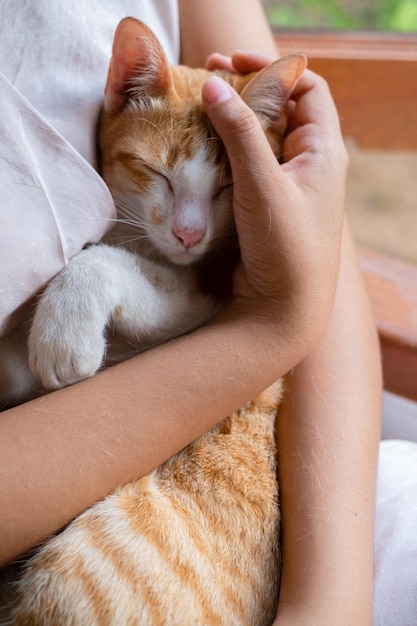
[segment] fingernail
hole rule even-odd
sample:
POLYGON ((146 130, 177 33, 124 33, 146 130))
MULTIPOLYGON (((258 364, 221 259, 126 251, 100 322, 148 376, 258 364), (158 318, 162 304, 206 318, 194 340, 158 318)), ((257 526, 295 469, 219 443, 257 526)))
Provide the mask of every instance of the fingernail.
POLYGON ((227 101, 232 97, 232 87, 222 79, 218 76, 213 76, 207 80, 204 86, 204 96, 207 102, 211 104, 215 104, 227 101))

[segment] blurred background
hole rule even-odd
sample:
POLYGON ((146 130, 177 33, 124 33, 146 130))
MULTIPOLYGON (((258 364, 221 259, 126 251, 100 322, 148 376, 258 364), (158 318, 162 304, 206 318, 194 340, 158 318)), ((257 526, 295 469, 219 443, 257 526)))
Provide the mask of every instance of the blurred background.
MULTIPOLYGON (((351 139, 345 138, 351 159, 351 164, 347 192, 347 209, 358 243, 375 249, 389 255, 417 264, 417 152, 384 149, 372 150, 361 150, 351 139)), ((269 21, 273 27, 289 29, 289 38, 292 30, 320 31, 343 39, 348 31, 366 31, 374 35, 382 31, 388 38, 396 34, 396 40, 401 46, 401 37, 406 37, 411 53, 414 44, 415 57, 413 62, 417 64, 417 0, 262 0, 269 21)), ((417 132, 416 127, 409 132, 417 132)))
POLYGON ((417 32, 417 0, 274 0, 264 0, 263 3, 269 20, 272 25, 282 27, 295 27, 343 29, 378 30, 385 30, 401 32, 417 32))

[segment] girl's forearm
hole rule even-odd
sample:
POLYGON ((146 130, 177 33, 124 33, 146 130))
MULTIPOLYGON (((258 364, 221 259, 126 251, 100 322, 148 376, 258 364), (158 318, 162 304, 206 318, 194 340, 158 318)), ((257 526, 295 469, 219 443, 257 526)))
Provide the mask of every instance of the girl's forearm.
POLYGON ((278 614, 276 624, 348 624, 354 626, 372 623, 373 555, 374 494, 378 444, 381 391, 380 357, 374 325, 359 271, 356 263, 354 245, 345 232, 339 283, 333 315, 325 335, 317 347, 288 377, 288 392, 279 423, 279 457, 283 523, 283 576, 278 614))

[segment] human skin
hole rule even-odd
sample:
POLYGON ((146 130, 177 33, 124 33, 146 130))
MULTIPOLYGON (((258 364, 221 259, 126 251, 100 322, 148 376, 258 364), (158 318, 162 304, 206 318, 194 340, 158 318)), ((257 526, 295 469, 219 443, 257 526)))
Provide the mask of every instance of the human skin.
MULTIPOLYGON (((378 340, 368 298, 357 261, 355 247, 349 228, 345 222, 337 288, 331 317, 324 334, 313 350, 286 378, 286 392, 278 423, 278 438, 282 516, 283 563, 279 607, 274 626, 372 625, 373 599, 373 544, 375 483, 380 426, 382 379, 378 340)), ((248 56, 239 52, 230 58, 230 48, 217 46, 216 51, 228 56, 212 55, 207 64, 209 68, 223 67, 241 72, 259 70, 276 54, 273 41, 263 33, 258 42, 232 42, 235 48, 257 50, 265 54, 248 56)), ((221 10, 215 3, 209 7, 215 16, 221 10)), ((203 34, 193 30, 194 46, 203 34)), ((233 2, 228 2, 228 10, 233 10, 233 2)))
MULTIPOLYGON (((286 392, 278 421, 278 441, 283 530, 283 564, 279 608, 275 625, 321 624, 372 624, 374 497, 377 454, 380 432, 381 394, 381 370, 378 340, 368 298, 357 261, 355 247, 349 228, 345 222, 338 283, 332 315, 323 337, 310 355, 286 377, 286 392)), ((262 55, 238 53, 231 58, 214 55, 208 59, 208 66, 253 71, 260 68, 271 59, 262 55)))
MULTIPOLYGON (((272 158, 257 124, 238 98, 231 97, 218 103, 218 86, 212 83, 205 88, 207 111, 225 143, 232 162, 236 198, 236 212, 244 262, 235 281, 235 297, 230 307, 211 323, 188 336, 159 347, 74 386, 3 413, 0 422, 0 536, 0 562, 4 564, 62 526, 90 504, 118 486, 150 470, 272 382, 296 366, 289 380, 291 398, 280 421, 280 456, 284 525, 284 554, 283 583, 277 624, 314 623, 305 617, 313 608, 318 623, 343 623, 347 611, 336 621, 320 621, 319 617, 332 615, 332 584, 341 577, 329 577, 328 571, 355 573, 365 584, 354 599, 356 624, 369 621, 370 560, 372 525, 373 480, 376 454, 379 363, 372 320, 360 277, 355 265, 353 244, 345 236, 335 306, 332 310, 338 268, 346 162, 332 102, 323 83, 310 74, 297 91, 304 119, 292 133, 292 157, 282 169, 272 158), (243 157, 250 166, 255 161, 264 163, 265 179, 270 180, 266 201, 252 205, 246 199, 259 196, 259 183, 238 166, 243 157), (250 233, 262 231, 273 206, 275 218, 265 252, 269 268, 250 264, 259 251, 250 233), (331 554, 325 533, 303 532, 315 513, 318 501, 322 519, 335 519, 331 554), (346 499, 343 504, 331 491, 323 490, 310 477, 323 475, 332 479, 346 499), (367 386, 353 372, 353 350, 368 369, 367 386), (329 396, 305 394, 304 380, 316 380, 316 389, 333 390, 329 396), (323 441, 343 452, 346 463, 337 465, 338 454, 323 457, 323 441), (309 470, 301 471, 297 450, 309 450, 309 470), (319 574, 311 582, 307 568, 298 567, 305 557, 319 574), (291 495, 294 467, 298 493, 309 494, 300 501, 291 495), (345 511, 357 511, 361 524, 349 525, 345 511), (357 437, 365 419, 368 435, 358 448, 357 437), (316 425, 321 435, 318 442, 305 423, 316 425), (339 383, 334 386, 335 362, 342 368, 339 383), (361 498, 356 499, 347 488, 353 481, 361 498), (200 398, 201 380, 205 382, 205 402, 200 398), (310 172, 313 167, 317 179, 314 187, 310 172), (305 588, 309 590, 306 600, 299 592, 305 588), (368 345, 366 360, 361 349, 368 345)), ((210 3, 180 2, 183 62, 200 66, 213 50, 226 54, 243 47, 274 54, 273 43, 257 2, 237 3, 216 0, 210 3), (239 28, 229 29, 233 19, 239 28)), ((349 585, 358 582, 347 580, 345 594, 336 585, 337 599, 347 601, 349 585)))
POLYGON ((381 373, 378 342, 351 235, 345 226, 339 279, 332 316, 322 339, 310 355, 286 377, 287 394, 282 407, 278 424, 279 465, 282 511, 283 564, 280 600, 275 626, 289 625, 371 625, 373 609, 373 554, 374 502, 381 405, 381 373))

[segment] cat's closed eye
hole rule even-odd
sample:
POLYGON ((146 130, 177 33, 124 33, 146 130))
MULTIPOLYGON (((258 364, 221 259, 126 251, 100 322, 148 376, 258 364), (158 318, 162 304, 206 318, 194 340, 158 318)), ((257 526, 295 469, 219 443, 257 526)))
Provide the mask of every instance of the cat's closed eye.
POLYGON ((148 171, 153 179, 158 183, 165 183, 168 188, 170 192, 174 192, 174 189, 172 183, 168 174, 149 166, 141 165, 142 168, 148 171))

